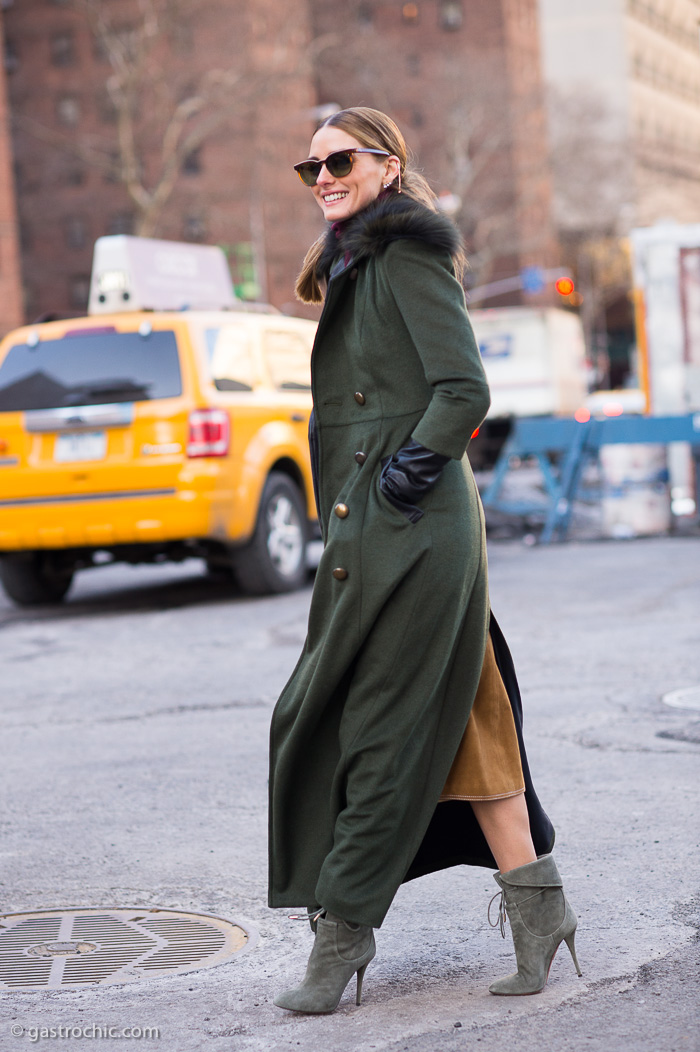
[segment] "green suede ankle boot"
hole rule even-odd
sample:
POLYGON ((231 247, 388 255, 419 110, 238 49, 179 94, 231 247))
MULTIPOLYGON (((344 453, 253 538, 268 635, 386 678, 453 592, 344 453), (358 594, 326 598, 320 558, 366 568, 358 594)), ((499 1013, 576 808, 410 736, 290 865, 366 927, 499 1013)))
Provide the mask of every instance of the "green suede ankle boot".
POLYGON ((493 876, 502 890, 499 919, 502 934, 505 939, 505 907, 511 927, 518 969, 517 973, 495 981, 489 988, 493 995, 520 995, 537 993, 543 990, 546 984, 552 960, 561 942, 565 941, 571 953, 577 973, 581 975, 574 944, 577 918, 563 891, 563 884, 552 855, 547 854, 528 864, 493 876))
POLYGON ((319 1014, 334 1012, 351 977, 357 972, 357 985, 356 1004, 360 1005, 363 978, 367 965, 375 957, 376 950, 373 929, 368 926, 350 924, 333 914, 327 912, 318 918, 314 944, 308 963, 304 979, 299 987, 283 992, 274 999, 274 1004, 279 1007, 300 1012, 319 1014))

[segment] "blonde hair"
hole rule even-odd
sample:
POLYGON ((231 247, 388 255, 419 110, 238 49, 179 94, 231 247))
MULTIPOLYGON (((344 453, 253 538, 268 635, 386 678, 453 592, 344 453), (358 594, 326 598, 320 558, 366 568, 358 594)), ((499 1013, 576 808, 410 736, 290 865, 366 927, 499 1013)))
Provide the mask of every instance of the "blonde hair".
MULTIPOLYGON (((398 158, 400 163, 400 183, 402 194, 437 213, 436 196, 425 178, 414 168, 403 135, 394 121, 381 111, 367 107, 353 107, 335 113, 319 124, 316 131, 324 127, 336 127, 350 134, 363 146, 387 151, 398 158)), ((318 265, 325 246, 326 236, 325 231, 311 246, 306 255, 295 288, 297 298, 306 303, 322 303, 324 296, 318 273, 318 265)), ((455 258, 455 269, 461 274, 463 267, 463 258, 460 253, 455 258)), ((398 189, 399 179, 398 174, 391 186, 398 189)))

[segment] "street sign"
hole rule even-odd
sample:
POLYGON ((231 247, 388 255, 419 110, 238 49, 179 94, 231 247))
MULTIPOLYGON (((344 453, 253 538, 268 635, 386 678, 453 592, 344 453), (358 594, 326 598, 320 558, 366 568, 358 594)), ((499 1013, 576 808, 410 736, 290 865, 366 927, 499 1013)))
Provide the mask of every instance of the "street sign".
POLYGON ((538 266, 530 266, 522 269, 520 274, 523 292, 534 294, 540 293, 544 290, 546 282, 544 270, 538 266))

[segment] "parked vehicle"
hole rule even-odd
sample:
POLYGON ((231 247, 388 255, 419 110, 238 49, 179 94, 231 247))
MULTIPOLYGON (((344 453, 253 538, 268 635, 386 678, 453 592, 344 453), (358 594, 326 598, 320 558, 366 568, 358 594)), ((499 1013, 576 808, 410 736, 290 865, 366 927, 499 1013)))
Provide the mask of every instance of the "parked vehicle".
POLYGON ((201 248, 129 238, 107 238, 111 269, 93 268, 93 295, 102 296, 99 315, 32 325, 12 332, 0 343, 0 579, 8 595, 19 604, 56 602, 66 594, 76 571, 110 560, 138 563, 203 557, 212 571, 232 574, 248 593, 283 592, 300 586, 306 577, 306 546, 316 520, 307 433, 311 404, 310 355, 316 324, 284 316, 268 308, 249 310, 234 300, 231 310, 152 310, 123 251, 120 278, 118 243, 141 241, 140 252, 156 246, 161 262, 152 256, 150 274, 162 270, 161 293, 169 273, 208 300, 216 292, 196 284, 201 248))
POLYGON ((470 446, 470 459, 475 467, 486 467, 494 463, 509 432, 512 418, 550 415, 571 416, 583 403, 588 390, 588 371, 582 325, 577 314, 555 308, 506 307, 469 310, 491 391, 491 407, 478 437, 470 446))

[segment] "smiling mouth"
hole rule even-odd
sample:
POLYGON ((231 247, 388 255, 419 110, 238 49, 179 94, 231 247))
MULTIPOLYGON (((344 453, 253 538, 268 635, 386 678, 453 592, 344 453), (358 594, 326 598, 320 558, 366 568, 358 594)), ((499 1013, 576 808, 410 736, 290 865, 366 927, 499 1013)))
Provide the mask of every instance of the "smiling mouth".
POLYGON ((325 204, 331 204, 343 199, 348 196, 348 192, 338 192, 322 196, 325 204))

